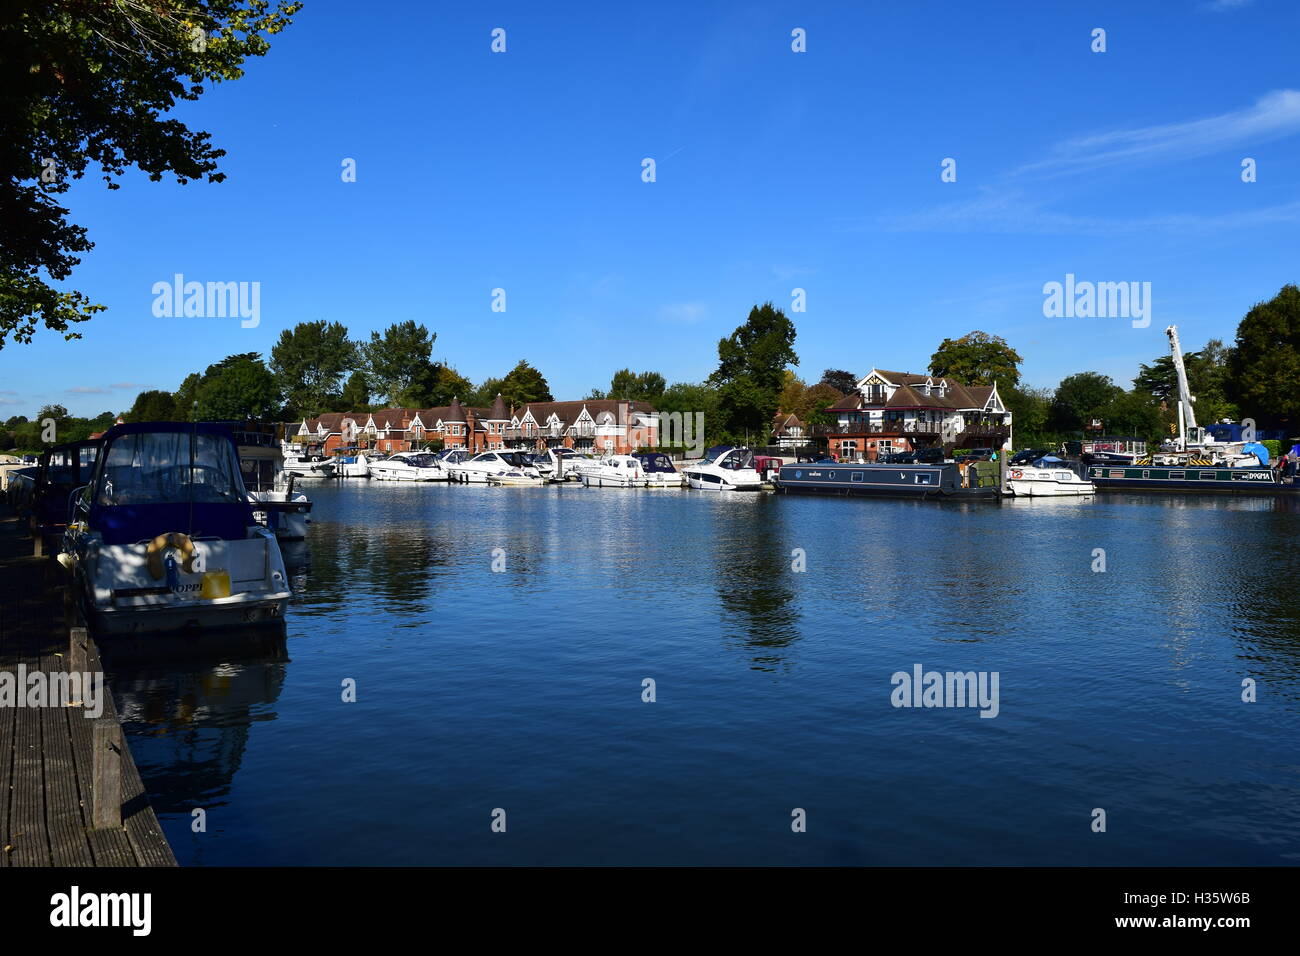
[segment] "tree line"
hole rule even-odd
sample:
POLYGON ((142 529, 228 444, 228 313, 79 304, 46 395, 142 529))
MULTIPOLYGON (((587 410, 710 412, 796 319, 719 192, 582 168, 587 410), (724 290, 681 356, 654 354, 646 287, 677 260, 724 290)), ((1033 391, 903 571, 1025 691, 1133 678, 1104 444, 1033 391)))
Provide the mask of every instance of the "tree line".
MULTIPOLYGON (((498 392, 509 407, 554 400, 544 374, 523 359, 505 374, 473 384, 453 367, 432 358, 436 335, 415 321, 399 322, 356 342, 341 323, 316 320, 284 330, 265 363, 258 353, 235 354, 187 376, 175 391, 142 391, 122 417, 128 421, 173 420, 300 420, 328 411, 363 412, 386 406, 443 407, 456 397, 465 405, 489 408, 498 392)), ((592 388, 585 398, 646 401, 663 412, 703 413, 708 442, 768 444, 776 413, 797 415, 806 425, 831 424, 836 415, 828 409, 856 388, 858 374, 829 368, 811 385, 797 375, 796 326, 781 310, 767 303, 753 306, 745 322, 717 344, 718 366, 703 382, 668 382, 659 371, 615 371, 608 387, 592 388)), ((1090 422, 1101 419, 1106 431, 1154 440, 1169 436, 1176 420, 1177 380, 1171 357, 1165 353, 1142 365, 1127 389, 1101 373, 1086 370, 1065 377, 1053 390, 1021 385, 1021 357, 1002 337, 975 331, 956 339, 944 339, 932 355, 927 371, 973 385, 995 385, 1013 416, 1018 446, 1050 444, 1079 436, 1090 422)), ((1260 427, 1291 427, 1300 412, 1300 288, 1287 284, 1276 296, 1251 308, 1242 319, 1231 347, 1216 338, 1183 357, 1200 424, 1251 416, 1260 427)), ((75 440, 108 427, 118 416, 108 411, 93 419, 74 418, 58 405, 44 407, 33 421, 17 415, 0 427, 0 450, 39 450, 42 421, 55 419, 59 441, 75 440)))

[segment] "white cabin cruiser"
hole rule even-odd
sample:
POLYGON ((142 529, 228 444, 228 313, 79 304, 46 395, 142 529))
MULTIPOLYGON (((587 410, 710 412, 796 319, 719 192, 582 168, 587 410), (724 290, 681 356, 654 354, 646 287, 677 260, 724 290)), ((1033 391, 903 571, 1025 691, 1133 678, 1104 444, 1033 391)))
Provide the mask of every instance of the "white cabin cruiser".
POLYGON ((428 453, 401 452, 384 459, 368 461, 369 477, 382 481, 402 481, 423 482, 448 480, 448 472, 437 459, 435 455, 428 453))
POLYGON ((312 503, 305 494, 295 490, 295 477, 284 471, 282 450, 274 444, 269 433, 249 430, 254 426, 245 426, 235 431, 243 482, 256 519, 267 527, 281 540, 304 540, 311 520, 312 503))
POLYGON ((753 466, 753 453, 749 449, 729 446, 716 446, 708 450, 701 461, 685 467, 682 471, 692 489, 726 491, 744 490, 759 491, 762 487, 762 478, 753 466))
POLYGON ((282 450, 284 458, 283 467, 285 473, 299 479, 321 479, 335 477, 337 469, 335 463, 324 455, 306 452, 292 443, 283 443, 282 450))
POLYGON ((491 485, 510 486, 542 486, 550 480, 535 471, 526 472, 518 468, 512 468, 488 476, 487 481, 491 485))
POLYGON ((531 477, 541 478, 540 473, 528 460, 527 453, 520 451, 497 450, 483 452, 468 458, 449 469, 451 480, 466 483, 486 483, 490 476, 504 472, 517 470, 531 477))
POLYGON ((632 456, 640 462, 646 478, 646 487, 659 489, 672 488, 682 488, 687 486, 687 479, 682 473, 677 471, 670 457, 662 452, 636 454, 632 456))
POLYGON ((370 476, 370 457, 357 448, 335 449, 334 458, 336 473, 339 477, 357 477, 364 478, 370 476))
POLYGON ((626 455, 610 455, 600 460, 598 467, 584 472, 583 481, 587 487, 645 487, 647 483, 646 475, 638 458, 626 455))
POLYGON ((280 548, 272 531, 256 523, 241 476, 237 448, 228 428, 214 423, 137 423, 112 426, 106 433, 90 484, 77 492, 58 563, 70 570, 91 625, 103 634, 135 634, 195 629, 212 630, 282 621, 291 593, 280 548))
POLYGON ((1045 497, 1089 495, 1095 492, 1093 482, 1080 476, 1063 460, 1049 454, 1025 463, 1008 463, 1007 487, 1016 497, 1045 497))

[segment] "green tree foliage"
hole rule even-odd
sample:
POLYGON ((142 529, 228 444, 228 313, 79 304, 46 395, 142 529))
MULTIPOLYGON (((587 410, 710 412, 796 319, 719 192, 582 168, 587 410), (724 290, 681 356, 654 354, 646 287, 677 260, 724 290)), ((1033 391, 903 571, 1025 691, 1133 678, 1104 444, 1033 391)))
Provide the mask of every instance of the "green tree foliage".
POLYGON ((360 370, 356 370, 350 375, 345 384, 338 402, 338 411, 369 411, 370 397, 370 388, 365 373, 360 370))
POLYGON ((321 320, 299 323, 294 328, 283 330, 271 353, 270 368, 295 418, 313 417, 326 410, 331 398, 338 393, 343 374, 357 363, 357 347, 349 340, 347 327, 339 323, 321 320))
POLYGON ((1152 395, 1135 390, 1129 392, 1119 389, 1108 403, 1098 410, 1098 415, 1105 424, 1106 431, 1112 434, 1130 435, 1149 440, 1163 436, 1167 431, 1158 401, 1152 395))
POLYGON ((361 347, 368 379, 374 392, 386 403, 396 405, 398 401, 417 380, 428 381, 432 348, 436 335, 430 333, 424 325, 409 320, 391 325, 382 333, 372 332, 369 341, 361 347))
POLYGON ((838 392, 842 396, 848 395, 856 389, 856 384, 860 377, 846 370, 825 369, 819 383, 830 387, 838 392))
MULTIPOLYGON (((1227 418, 1234 419, 1239 415, 1236 405, 1228 399, 1230 354, 1221 341, 1214 338, 1201 351, 1184 353, 1184 362, 1190 390, 1195 399, 1194 409, 1199 423, 1203 425, 1227 418)), ((1141 364, 1139 373, 1133 380, 1134 390, 1142 394, 1153 396, 1157 401, 1166 403, 1168 409, 1165 414, 1173 422, 1178 398, 1177 377, 1172 358, 1164 354, 1149 364, 1141 364)))
POLYGON ((275 418, 279 414, 280 396, 275 377, 255 352, 230 356, 206 368, 196 392, 198 421, 225 420, 243 421, 275 418))
POLYGON ((417 373, 409 387, 397 397, 397 404, 402 407, 423 408, 448 406, 454 398, 458 398, 465 404, 473 389, 472 384, 454 369, 439 363, 425 363, 417 373))
POLYGON ((501 381, 499 390, 508 407, 516 407, 531 402, 549 402, 554 400, 548 384, 542 373, 523 359, 501 381))
POLYGON ((180 100, 198 100, 208 85, 241 77, 246 57, 263 55, 269 48, 268 36, 285 28, 301 4, 283 2, 271 10, 268 0, 171 0, 100 2, 74 0, 14 0, 0 7, 0 89, 6 105, 0 112, 0 306, 0 349, 8 338, 27 343, 40 325, 75 339, 71 327, 105 309, 80 291, 59 288, 92 245, 85 228, 68 221, 69 210, 55 201, 94 163, 111 190, 128 167, 137 167, 155 181, 170 173, 182 184, 192 180, 222 181, 216 162, 225 152, 210 144, 210 133, 193 131, 169 114, 180 100))
POLYGON ((785 382, 787 366, 799 364, 794 346, 796 328, 786 315, 769 302, 752 309, 745 324, 737 328, 730 336, 718 341, 719 365, 709 380, 719 391, 719 410, 723 418, 723 430, 735 439, 766 440, 785 382))
POLYGON ((963 384, 982 385, 1015 386, 1019 381, 1019 366, 1023 359, 1003 338, 980 331, 974 331, 958 339, 944 339, 931 359, 929 371, 932 375, 950 377, 963 384))
POLYGON ((1053 390, 1016 385, 998 389, 1006 407, 1012 412, 1014 440, 1019 448, 1054 445, 1058 436, 1048 427, 1053 397, 1053 390))
POLYGON ((124 416, 124 421, 133 422, 171 421, 179 418, 185 420, 188 416, 178 415, 174 398, 171 392, 163 390, 147 390, 138 394, 131 408, 124 416))
MULTIPOLYGON (((697 413, 703 414, 705 440, 710 444, 716 444, 724 440, 725 431, 720 405, 720 396, 717 388, 707 383, 674 383, 666 388, 656 403, 656 410, 665 413, 679 413, 685 416, 693 416, 697 413)), ((693 432, 692 438, 699 438, 698 434, 693 432)), ((695 417, 690 420, 694 429, 695 417)))
POLYGON ((1287 284, 1270 301, 1258 303, 1248 311, 1238 326, 1235 344, 1228 361, 1228 398, 1236 402, 1242 415, 1254 418, 1260 424, 1276 424, 1282 421, 1295 422, 1300 416, 1300 289, 1294 284, 1287 284))
POLYGON ((602 397, 610 399, 655 402, 663 393, 666 386, 666 379, 659 373, 651 371, 636 373, 626 368, 614 373, 609 391, 602 397))
POLYGON ((470 406, 484 408, 490 407, 494 400, 496 395, 501 392, 504 382, 503 378, 488 377, 478 387, 465 393, 458 393, 461 403, 470 406))
POLYGON ((1082 372, 1064 378, 1055 391, 1050 409, 1049 420, 1052 427, 1063 433, 1072 433, 1083 429, 1086 423, 1093 418, 1103 418, 1102 411, 1123 392, 1109 377, 1095 372, 1082 372))

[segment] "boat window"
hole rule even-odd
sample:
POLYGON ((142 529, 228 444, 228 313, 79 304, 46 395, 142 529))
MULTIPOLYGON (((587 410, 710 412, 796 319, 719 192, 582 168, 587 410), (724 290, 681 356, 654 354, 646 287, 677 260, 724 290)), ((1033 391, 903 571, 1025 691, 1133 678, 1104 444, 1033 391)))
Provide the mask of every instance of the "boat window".
POLYGON ((98 504, 106 506, 191 502, 226 502, 243 500, 238 463, 230 443, 224 436, 183 432, 148 432, 124 435, 113 441, 105 459, 98 496, 98 504))
POLYGON ((915 483, 918 484, 928 485, 932 484, 933 475, 928 472, 920 472, 915 475, 915 483))
POLYGON ((851 472, 851 481, 856 482, 860 482, 864 481, 864 473, 860 471, 851 472))

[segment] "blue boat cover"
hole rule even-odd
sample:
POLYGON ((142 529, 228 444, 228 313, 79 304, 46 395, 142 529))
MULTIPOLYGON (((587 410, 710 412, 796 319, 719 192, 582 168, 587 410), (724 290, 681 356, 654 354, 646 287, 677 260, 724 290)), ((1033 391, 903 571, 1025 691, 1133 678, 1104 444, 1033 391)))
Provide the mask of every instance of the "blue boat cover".
POLYGON ((1255 454, 1259 459, 1262 465, 1269 465, 1270 456, 1267 447, 1257 442, 1252 442, 1243 444, 1243 453, 1248 454, 1255 454))

